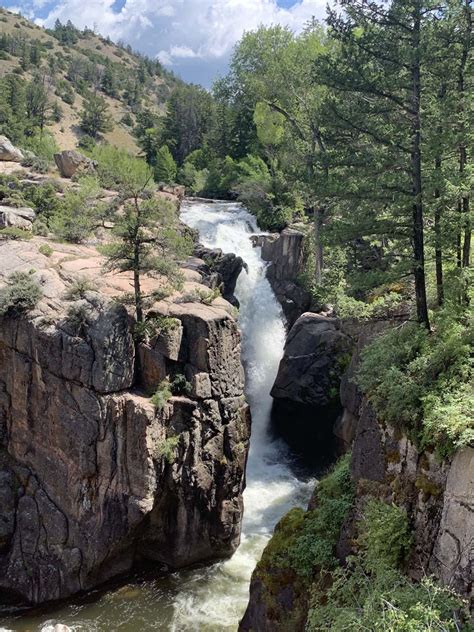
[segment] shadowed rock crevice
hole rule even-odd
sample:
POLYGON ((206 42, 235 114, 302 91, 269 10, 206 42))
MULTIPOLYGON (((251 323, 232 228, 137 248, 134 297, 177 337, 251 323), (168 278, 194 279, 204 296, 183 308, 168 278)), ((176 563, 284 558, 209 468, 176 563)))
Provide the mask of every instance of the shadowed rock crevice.
POLYGON ((311 313, 305 313, 298 319, 289 332, 279 370, 271 394, 274 399, 272 418, 274 428, 308 464, 323 467, 334 461, 337 451, 336 438, 334 434, 335 424, 342 411, 339 394, 341 377, 349 361, 352 345, 350 338, 341 331, 339 322, 335 319, 311 313))

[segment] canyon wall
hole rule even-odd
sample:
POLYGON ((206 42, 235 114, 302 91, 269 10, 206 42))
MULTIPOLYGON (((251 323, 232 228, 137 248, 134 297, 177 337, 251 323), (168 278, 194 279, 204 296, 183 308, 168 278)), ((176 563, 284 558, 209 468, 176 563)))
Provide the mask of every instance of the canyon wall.
MULTIPOLYGON (((249 416, 243 393, 244 379, 240 356, 240 335, 229 304, 221 298, 208 305, 172 297, 151 307, 153 316, 165 315, 174 326, 159 332, 139 347, 141 373, 137 375, 132 319, 125 307, 113 297, 131 285, 129 279, 102 273, 102 262, 94 249, 55 243, 53 257, 40 254, 41 238, 26 242, 4 242, 1 247, 3 281, 11 271, 30 271, 42 286, 43 298, 30 315, 0 318, 0 593, 3 603, 16 599, 33 604, 63 598, 99 584, 130 569, 142 560, 151 560, 162 570, 229 556, 238 546, 242 516, 242 499, 249 434, 249 416), (169 399, 161 409, 156 409, 148 398, 164 377, 184 376, 188 384, 186 391, 169 399), (85 276, 97 283, 97 288, 66 299, 68 288, 85 276)), ((203 289, 198 274, 188 270, 184 291, 203 289)))
MULTIPOLYGON (((297 412, 302 398, 306 403, 307 437, 316 436, 313 426, 321 423, 321 400, 318 395, 340 382, 340 413, 333 426, 341 450, 351 450, 350 474, 355 490, 355 501, 340 531, 334 553, 342 564, 349 555, 357 555, 358 524, 370 499, 378 499, 404 508, 408 516, 412 540, 411 552, 405 568, 409 576, 417 580, 429 573, 462 595, 472 598, 474 546, 474 448, 464 448, 449 458, 439 459, 433 451, 419 449, 402 430, 380 423, 370 404, 359 390, 354 380, 360 360, 361 351, 374 335, 386 327, 384 323, 363 325, 352 322, 338 323, 315 314, 304 314, 289 333, 284 357, 273 390, 274 397, 285 397, 288 426, 294 424, 296 415, 291 413, 292 401, 297 412), (324 340, 324 332, 330 333, 331 340, 337 331, 344 343, 339 351, 324 340), (346 369, 341 375, 334 368, 346 364, 346 369), (348 346, 351 350, 350 362, 347 366, 348 346), (301 370, 305 362, 308 370, 301 370)), ((252 578, 248 608, 239 628, 242 632, 279 632, 304 630, 311 599, 311 586, 287 565, 287 545, 304 519, 304 512, 294 510, 279 523, 252 578)), ((317 488, 308 508, 309 513, 318 506, 317 488)), ((308 448, 318 451, 318 444, 314 442, 308 448)))
POLYGON ((298 278, 304 271, 305 266, 304 255, 304 234, 298 230, 291 228, 285 228, 282 232, 268 235, 262 235, 252 238, 254 246, 261 247, 261 258, 269 264, 266 273, 273 290, 282 307, 287 322, 288 330, 292 326, 301 314, 310 308, 311 296, 298 282, 298 278))

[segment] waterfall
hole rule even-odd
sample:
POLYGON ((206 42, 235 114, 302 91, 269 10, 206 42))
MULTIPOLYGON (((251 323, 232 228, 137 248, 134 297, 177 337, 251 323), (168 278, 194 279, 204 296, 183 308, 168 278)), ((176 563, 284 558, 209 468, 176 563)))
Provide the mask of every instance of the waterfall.
POLYGON ((300 481, 289 467, 290 455, 285 445, 269 436, 269 425, 272 400, 270 393, 283 352, 285 337, 283 314, 265 274, 265 265, 260 254, 260 248, 253 248, 250 237, 259 233, 255 218, 238 203, 220 203, 190 202, 183 206, 181 217, 183 222, 199 231, 200 241, 205 247, 216 248, 241 256, 248 268, 238 278, 235 294, 241 304, 238 318, 242 334, 242 353, 246 374, 246 395, 252 412, 252 431, 247 472, 247 485, 244 495, 244 514, 241 545, 232 558, 207 569, 197 581, 183 586, 175 601, 172 631, 212 631, 235 630, 247 604, 250 576, 278 520, 293 506, 305 504, 314 485, 312 481, 300 481))

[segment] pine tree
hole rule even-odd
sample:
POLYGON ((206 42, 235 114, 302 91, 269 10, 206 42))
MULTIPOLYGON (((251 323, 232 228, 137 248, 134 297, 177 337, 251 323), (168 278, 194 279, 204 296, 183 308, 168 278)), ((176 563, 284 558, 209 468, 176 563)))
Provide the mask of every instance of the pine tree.
POLYGON ((84 102, 84 108, 81 115, 81 127, 86 133, 95 138, 101 133, 105 133, 111 131, 113 128, 113 120, 109 112, 109 108, 107 103, 103 97, 99 95, 91 94, 84 102))
POLYGON ((144 323, 144 299, 141 280, 143 274, 148 273, 162 275, 175 285, 180 278, 176 261, 190 252, 187 239, 181 236, 178 230, 178 218, 173 203, 163 198, 150 197, 150 186, 153 180, 152 172, 145 162, 131 158, 122 158, 121 163, 117 166, 116 175, 120 181, 119 188, 122 198, 126 200, 123 213, 118 217, 114 229, 115 241, 101 248, 102 253, 107 257, 107 269, 122 271, 131 271, 133 275, 135 308, 137 323, 144 323))
POLYGON ((422 175, 423 155, 422 89, 433 49, 429 36, 431 23, 435 20, 439 6, 431 0, 393 0, 386 5, 359 0, 340 0, 339 5, 345 12, 330 11, 328 23, 340 44, 340 54, 323 60, 319 65, 319 73, 336 94, 330 106, 337 131, 342 138, 338 150, 332 157, 345 166, 339 170, 340 180, 339 189, 367 211, 367 204, 376 212, 367 221, 374 227, 391 227, 385 235, 386 241, 398 237, 403 249, 411 244, 412 272, 415 283, 416 309, 418 321, 430 329, 426 289, 424 215, 426 201, 422 175), (350 143, 345 151, 342 143, 350 143))
POLYGON ((177 165, 168 147, 164 144, 158 151, 156 155, 155 168, 155 177, 156 181, 168 184, 174 183, 176 181, 177 171, 177 165))

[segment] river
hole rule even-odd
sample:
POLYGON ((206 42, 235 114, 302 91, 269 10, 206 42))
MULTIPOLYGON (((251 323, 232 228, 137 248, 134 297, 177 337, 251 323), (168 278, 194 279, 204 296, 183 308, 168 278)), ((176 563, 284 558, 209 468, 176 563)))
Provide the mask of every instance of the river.
POLYGON ((151 578, 141 575, 134 577, 126 584, 76 600, 53 610, 0 621, 6 629, 24 632, 44 630, 48 623, 64 623, 76 631, 99 632, 146 632, 151 631, 176 632, 235 632, 246 607, 251 574, 278 520, 293 506, 306 504, 315 482, 295 474, 291 455, 283 443, 270 437, 269 425, 272 400, 269 394, 276 375, 284 344, 285 332, 282 311, 265 276, 265 265, 260 256, 260 249, 251 247, 250 235, 260 233, 254 217, 238 203, 184 202, 181 215, 183 222, 199 231, 200 240, 205 246, 235 253, 243 258, 249 268, 239 276, 235 293, 240 303, 239 322, 242 333, 242 352, 246 373, 246 393, 252 414, 252 436, 247 471, 247 485, 244 496, 244 515, 241 545, 231 559, 207 567, 177 572, 165 578, 151 578))

